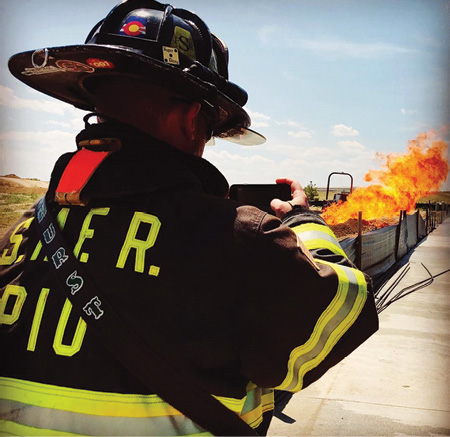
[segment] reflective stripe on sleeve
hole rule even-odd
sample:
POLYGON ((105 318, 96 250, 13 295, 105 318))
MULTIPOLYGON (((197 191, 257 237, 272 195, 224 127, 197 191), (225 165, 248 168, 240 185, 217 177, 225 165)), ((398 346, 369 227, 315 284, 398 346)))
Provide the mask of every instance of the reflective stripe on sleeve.
POLYGON ((304 376, 309 371, 315 368, 326 358, 338 341, 352 325, 360 313, 367 298, 367 285, 363 274, 358 270, 343 266, 316 260, 318 263, 328 265, 337 273, 339 283, 336 294, 326 309, 320 316, 309 339, 304 344, 299 346, 292 351, 289 358, 287 375, 281 385, 277 389, 297 392, 302 389, 304 376))
POLYGON ((28 426, 5 420, 0 420, 0 435, 17 436, 75 436, 80 434, 66 433, 68 432, 50 430, 46 429, 42 429, 28 426))
POLYGON ((255 428, 262 422, 264 412, 266 412, 274 409, 274 394, 273 389, 267 389, 258 387, 251 383, 250 383, 247 389, 246 397, 242 399, 238 399, 221 397, 217 397, 217 399, 230 409, 240 415, 241 419, 245 421, 250 427, 255 428))
POLYGON ((63 410, 81 414, 87 414, 100 416, 153 417, 157 416, 181 414, 156 395, 118 394, 67 388, 4 377, 0 378, 1 398, 26 404, 46 408, 63 410))
MULTIPOLYGON (((73 389, 2 377, 0 381, 0 409, 2 420, 0 424, 0 435, 99 435, 120 436, 129 435, 131 429, 134 435, 212 435, 155 395, 122 394, 73 389)), ((273 390, 263 389, 253 386, 249 387, 246 397, 240 399, 217 397, 219 401, 242 418, 247 423, 254 428, 260 424, 264 412, 273 409, 273 390)))
POLYGON ((55 431, 68 434, 121 436, 128 435, 132 429, 134 435, 188 435, 205 433, 203 429, 169 405, 156 395, 143 395, 106 393, 66 388, 7 378, 0 378, 0 390, 1 394, 0 407, 1 415, 7 429, 25 427, 28 435, 51 435, 55 431))
POLYGON ((315 223, 307 223, 291 228, 302 241, 304 243, 308 250, 321 249, 328 249, 333 253, 344 256, 346 259, 347 256, 341 247, 333 232, 332 232, 330 228, 324 225, 320 225, 315 223))

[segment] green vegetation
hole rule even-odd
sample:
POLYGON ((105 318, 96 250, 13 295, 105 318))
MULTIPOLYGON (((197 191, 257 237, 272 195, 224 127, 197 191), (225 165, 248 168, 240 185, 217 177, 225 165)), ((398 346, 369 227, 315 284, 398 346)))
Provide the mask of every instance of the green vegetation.
POLYGON ((0 193, 0 204, 5 204, 9 205, 14 204, 30 204, 34 203, 38 199, 39 199, 41 195, 37 193, 31 193, 27 194, 23 193, 0 193))
POLYGON ((10 227, 20 218, 24 211, 30 208, 43 194, 35 192, 33 193, 0 193, 0 236, 3 236, 10 227))
POLYGON ((319 192, 315 184, 312 183, 312 181, 309 182, 311 183, 307 185, 304 189, 306 195, 309 201, 311 201, 318 200, 319 196, 319 192))

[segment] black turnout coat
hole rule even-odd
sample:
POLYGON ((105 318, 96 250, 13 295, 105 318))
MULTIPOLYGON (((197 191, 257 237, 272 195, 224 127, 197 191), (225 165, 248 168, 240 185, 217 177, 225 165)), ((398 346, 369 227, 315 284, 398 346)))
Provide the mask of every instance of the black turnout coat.
MULTIPOLYGON (((376 331, 377 317, 369 278, 355 269, 320 216, 299 206, 281 220, 256 208, 227 199, 228 185, 221 173, 206 160, 188 155, 137 131, 108 123, 90 126, 78 136, 78 142, 93 138, 120 137, 122 149, 107 156, 91 175, 86 176, 80 198, 85 205, 58 204, 54 199, 63 176, 70 182, 82 172, 84 163, 72 161, 80 152, 64 154, 56 163, 47 196, 52 214, 57 217, 65 239, 96 286, 134 330, 176 366, 183 368, 200 386, 214 395, 255 429, 273 408, 273 388, 295 392, 311 384, 376 331)), ((14 225, 1 243, 1 369, 2 427, 8 432, 24 434, 36 429, 88 435, 183 435, 202 432, 197 425, 170 406, 121 366, 95 337, 58 288, 40 244, 32 208, 14 225)))

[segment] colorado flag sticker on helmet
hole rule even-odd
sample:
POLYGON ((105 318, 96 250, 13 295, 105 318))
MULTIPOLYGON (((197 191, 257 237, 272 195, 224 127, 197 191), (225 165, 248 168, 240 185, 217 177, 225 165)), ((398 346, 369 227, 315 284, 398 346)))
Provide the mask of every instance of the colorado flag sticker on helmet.
POLYGON ((130 16, 126 22, 123 25, 119 33, 123 33, 129 36, 137 36, 146 34, 146 19, 141 17, 134 16, 130 16))

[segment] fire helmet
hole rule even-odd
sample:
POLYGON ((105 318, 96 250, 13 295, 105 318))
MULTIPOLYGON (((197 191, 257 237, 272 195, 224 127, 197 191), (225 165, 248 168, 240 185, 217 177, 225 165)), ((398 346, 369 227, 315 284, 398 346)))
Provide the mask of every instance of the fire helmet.
POLYGON ((190 99, 201 101, 204 108, 213 114, 213 136, 225 139, 245 145, 261 144, 266 140, 263 136, 249 129, 251 122, 249 115, 243 108, 247 101, 247 92, 228 79, 228 49, 224 42, 212 33, 204 22, 195 13, 153 0, 124 0, 91 30, 84 44, 40 49, 16 54, 9 59, 9 69, 14 76, 31 87, 83 110, 94 111, 92 98, 86 85, 93 79, 115 76, 133 78, 159 84, 190 99))

